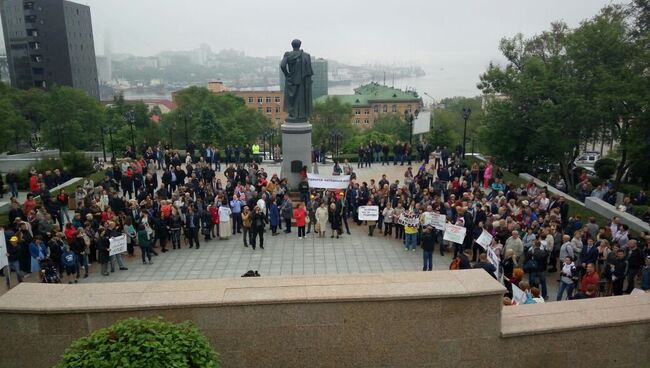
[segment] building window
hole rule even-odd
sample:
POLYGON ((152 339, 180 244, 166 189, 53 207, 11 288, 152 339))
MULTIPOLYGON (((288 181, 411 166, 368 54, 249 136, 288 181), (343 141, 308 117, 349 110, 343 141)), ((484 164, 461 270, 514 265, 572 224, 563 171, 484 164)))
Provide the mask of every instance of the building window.
POLYGON ((378 113, 379 111, 379 105, 374 105, 373 109, 374 113, 378 113))
POLYGON ((361 113, 360 109, 355 109, 355 115, 360 115, 361 113))
POLYGON ((367 125, 369 124, 369 119, 364 119, 364 124, 367 125))
POLYGON ((257 100, 258 104, 262 104, 263 102, 263 97, 258 97, 257 100))
POLYGON ((395 113, 397 112, 397 105, 392 105, 391 110, 394 114, 395 113))
POLYGON ((280 113, 280 107, 275 106, 277 107, 275 107, 275 112, 278 113, 280 113))
POLYGON ((36 15, 28 15, 26 16, 25 17, 25 23, 33 23, 35 22, 37 18, 36 15))
POLYGON ((360 119, 356 119, 355 122, 355 124, 359 125, 360 123, 360 119))
POLYGON ((24 2, 24 9, 26 10, 30 10, 34 8, 34 2, 32 1, 26 1, 28 2, 24 2))
POLYGON ((265 98, 266 103, 269 104, 271 103, 271 98, 272 97, 268 96, 265 98))
POLYGON ((388 112, 388 107, 387 105, 383 105, 383 112, 386 113, 388 112))
POLYGON ((249 104, 254 102, 254 98, 249 96, 248 98, 248 102, 249 104))
POLYGON ((370 114, 370 110, 369 109, 365 109, 364 113, 365 115, 369 115, 370 114))
POLYGON ((266 113, 270 114, 272 112, 272 108, 270 107, 266 107, 266 113))
POLYGON ((279 96, 275 96, 275 103, 280 103, 280 99, 281 100, 279 96))
POLYGON ((27 31, 27 35, 30 37, 37 37, 38 35, 38 30, 36 29, 28 29, 27 31))
POLYGON ((263 111, 262 107, 258 107, 258 112, 263 112, 263 111))

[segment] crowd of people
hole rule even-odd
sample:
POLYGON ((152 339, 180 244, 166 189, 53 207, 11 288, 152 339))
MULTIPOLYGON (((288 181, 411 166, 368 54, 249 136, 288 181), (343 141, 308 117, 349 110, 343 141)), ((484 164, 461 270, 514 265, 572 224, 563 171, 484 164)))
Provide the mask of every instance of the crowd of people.
MULTIPOLYGON (((87 181, 77 187, 72 201, 63 190, 54 197, 47 192, 46 175, 32 175, 29 188, 37 189, 21 204, 14 196, 5 233, 11 267, 22 281, 24 273, 46 273, 53 269, 73 282, 88 275, 90 264, 99 263, 102 276, 128 267, 124 257, 135 257, 138 248, 142 263, 150 264, 157 254, 188 247, 199 249, 203 241, 239 237, 245 247, 264 249, 264 236, 268 227, 273 237, 283 232, 304 240, 308 236, 337 238, 350 234, 350 223, 367 227, 369 236, 393 237, 407 251, 415 251, 419 245, 423 252, 423 271, 432 270, 432 259, 436 246, 441 255, 450 252, 450 268, 483 268, 494 277, 500 276, 512 296, 513 285, 524 291, 531 301, 548 299, 547 278, 554 274, 558 281, 557 299, 631 293, 638 286, 645 290, 650 289, 649 234, 631 234, 628 227, 615 217, 610 223, 598 225, 593 218, 585 222, 578 216, 570 217, 568 204, 563 196, 551 195, 533 182, 518 187, 503 181, 503 173, 494 163, 463 165, 457 154, 439 155, 437 149, 414 159, 416 168, 407 165, 400 179, 385 176, 368 182, 352 179, 346 189, 330 190, 310 188, 306 178, 298 185, 298 198, 291 195, 286 180, 266 173, 255 161, 255 156, 232 157, 233 162, 223 162, 224 181, 218 174, 223 160, 215 147, 205 146, 181 159, 179 153, 165 147, 144 145, 137 154, 129 148, 123 160, 107 167, 104 179, 97 183, 87 181), (467 229, 462 244, 443 241, 443 233, 426 221, 430 213, 444 214, 448 222, 467 229), (475 241, 485 231, 493 238, 489 246, 499 259, 498 265, 488 259, 486 250, 475 241), (125 234, 127 241, 127 254, 110 254, 110 239, 125 234), (358 208, 367 205, 380 208, 377 221, 359 221, 358 208), (403 218, 418 218, 417 226, 403 218)), ((356 177, 350 163, 344 163, 345 173, 356 177)))

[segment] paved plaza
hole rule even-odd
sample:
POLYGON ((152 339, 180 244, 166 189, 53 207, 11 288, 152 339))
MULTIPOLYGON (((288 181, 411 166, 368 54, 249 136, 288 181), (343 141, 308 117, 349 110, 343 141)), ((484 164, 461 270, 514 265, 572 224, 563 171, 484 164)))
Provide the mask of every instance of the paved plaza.
MULTIPOLYGON (((351 235, 345 234, 338 239, 329 237, 330 230, 326 238, 313 237, 313 232, 300 241, 295 230, 290 234, 281 233, 274 237, 268 230, 265 235, 265 249, 244 247, 241 233, 226 240, 213 240, 202 243, 200 249, 190 249, 186 246, 180 250, 173 250, 153 258, 154 264, 143 265, 138 254, 133 258, 125 257, 129 262, 127 271, 117 270, 106 277, 94 271, 87 281, 94 282, 173 280, 237 277, 249 270, 257 270, 263 276, 330 274, 361 273, 373 273, 422 270, 422 250, 405 251, 400 241, 377 233, 372 237, 367 236, 367 227, 351 224, 351 235)), ((442 258, 438 253, 434 258, 434 269, 447 269, 451 259, 450 254, 442 258)))

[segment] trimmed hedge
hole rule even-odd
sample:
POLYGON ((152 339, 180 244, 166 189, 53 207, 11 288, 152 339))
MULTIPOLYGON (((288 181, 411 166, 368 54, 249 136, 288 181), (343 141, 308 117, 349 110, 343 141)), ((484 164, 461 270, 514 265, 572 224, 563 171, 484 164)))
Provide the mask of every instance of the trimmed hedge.
POLYGON ((132 318, 120 321, 109 327, 95 331, 89 336, 78 339, 64 352, 61 359, 56 368, 138 368, 142 367, 155 368, 171 367, 180 368, 215 368, 220 367, 219 355, 214 352, 205 336, 200 332, 194 324, 188 321, 176 324, 159 319, 147 320, 132 318))
POLYGON ((57 158, 48 158, 39 160, 31 166, 17 172, 19 189, 24 190, 28 189, 29 183, 30 172, 33 167, 38 173, 43 173, 46 171, 52 171, 56 169, 65 169, 66 173, 71 177, 85 177, 94 172, 93 161, 82 152, 70 152, 63 154, 61 159, 57 158))

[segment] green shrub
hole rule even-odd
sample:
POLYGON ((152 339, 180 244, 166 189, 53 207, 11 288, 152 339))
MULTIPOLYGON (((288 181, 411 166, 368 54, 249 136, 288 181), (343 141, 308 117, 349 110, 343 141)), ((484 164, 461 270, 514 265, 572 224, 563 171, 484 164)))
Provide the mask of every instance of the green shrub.
POLYGON ((109 327, 95 331, 88 337, 84 337, 77 340, 64 352, 56 368, 115 368, 143 367, 154 368, 161 367, 192 368, 211 368, 220 366, 219 355, 214 352, 206 338, 200 332, 195 325, 188 321, 178 324, 167 322, 161 319, 147 320, 131 318, 116 323, 109 327))
POLYGON ((62 154, 62 160, 63 164, 62 166, 71 177, 84 177, 89 175, 94 171, 93 167, 93 163, 91 159, 82 152, 74 151, 62 154))
POLYGON ((606 180, 610 179, 616 171, 617 167, 617 162, 610 158, 603 158, 595 162, 594 166, 594 170, 599 178, 606 180))

